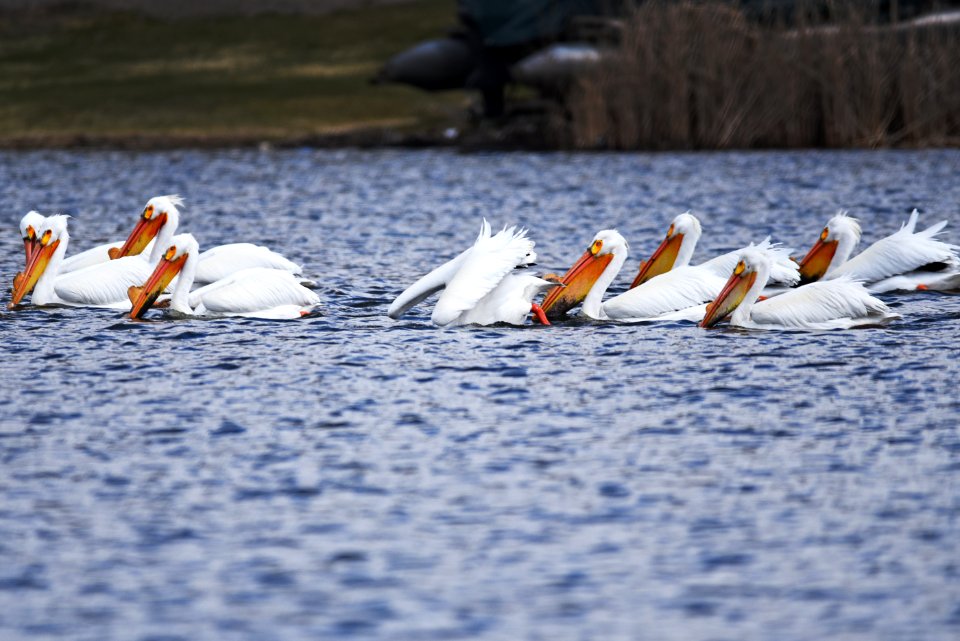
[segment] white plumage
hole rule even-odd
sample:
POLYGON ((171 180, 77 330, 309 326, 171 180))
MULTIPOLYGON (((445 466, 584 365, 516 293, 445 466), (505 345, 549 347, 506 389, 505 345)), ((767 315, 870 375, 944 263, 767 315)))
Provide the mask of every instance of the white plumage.
MULTIPOLYGON (((628 247, 624 237, 614 230, 603 230, 596 235, 592 246, 601 245, 593 258, 599 259, 612 254, 612 259, 590 288, 583 301, 582 313, 590 318, 631 322, 693 318, 699 307, 716 297, 723 287, 729 272, 736 263, 737 252, 726 254, 696 266, 684 265, 661 274, 604 302, 603 296, 627 258, 628 247)), ((800 280, 796 264, 789 260, 787 250, 776 250, 776 274, 784 283, 794 284, 800 280)), ((773 249, 768 238, 758 246, 766 249, 773 249)), ((586 254, 580 261, 591 260, 586 254)))
POLYGON ((710 325, 722 319, 723 310, 735 305, 730 318, 731 325, 760 329, 806 329, 821 330, 847 328, 861 325, 882 323, 899 317, 882 302, 871 295, 860 282, 853 280, 848 276, 808 284, 775 297, 757 302, 769 278, 774 257, 769 249, 750 248, 740 252, 741 263, 733 271, 721 295, 707 309, 703 324, 710 325))
MULTIPOLYGON (((66 258, 61 265, 60 272, 64 274, 79 270, 94 265, 106 262, 110 260, 109 251, 112 249, 118 249, 123 246, 124 241, 115 241, 117 242, 103 244, 75 254, 66 258)), ((143 252, 148 254, 152 247, 148 246, 143 252)))
POLYGON ((233 243, 215 247, 205 251, 200 255, 196 278, 197 282, 210 283, 220 280, 238 271, 255 267, 279 270, 292 274, 300 274, 302 270, 301 266, 296 264, 266 247, 248 243, 233 243))
POLYGON ((409 287, 395 299, 388 310, 390 318, 398 318, 410 308, 435 292, 443 290, 433 310, 432 321, 439 326, 474 324, 486 325, 500 322, 522 325, 532 308, 532 299, 537 293, 556 285, 532 275, 515 273, 517 266, 527 265, 535 261, 534 242, 528 238, 526 230, 509 227, 493 235, 488 221, 483 219, 480 232, 473 246, 429 273, 409 287))
MULTIPOLYGON (((199 262, 199 245, 191 234, 180 234, 173 238, 168 252, 161 258, 156 267, 139 285, 152 282, 157 274, 179 258, 187 256, 179 267, 179 277, 171 298, 170 309, 188 315, 211 316, 240 316, 275 319, 286 318, 297 318, 309 312, 320 303, 319 295, 302 286, 293 274, 275 269, 260 267, 249 268, 235 272, 224 278, 191 292, 199 262)), ((134 310, 135 316, 139 310, 135 301, 134 310)), ((159 287, 160 291, 166 283, 159 287)))
POLYGON ((61 276, 60 269, 69 245, 70 238, 67 228, 68 215, 53 215, 45 218, 40 236, 49 230, 50 236, 46 246, 50 247, 54 243, 59 243, 35 286, 31 301, 35 305, 62 304, 76 306, 90 306, 129 309, 128 288, 143 282, 150 273, 149 265, 142 259, 135 257, 95 264, 61 276))
MULTIPOLYGON (((214 247, 202 253, 199 257, 199 264, 196 271, 196 283, 212 283, 240 270, 256 267, 275 269, 295 274, 302 274, 302 267, 266 247, 248 243, 232 243, 214 247)), ((183 200, 176 194, 151 198, 145 207, 141 218, 124 245, 128 248, 136 243, 141 234, 153 234, 157 245, 162 249, 168 246, 171 239, 178 229, 180 217, 179 207, 183 207, 183 200)), ((155 263, 158 257, 151 255, 148 259, 151 264, 155 263)), ((147 250, 143 250, 145 258, 147 250)))
POLYGON ((916 209, 896 233, 879 240, 856 256, 849 257, 860 241, 861 231, 858 221, 841 211, 828 222, 819 241, 801 263, 804 276, 813 279, 819 274, 806 272, 815 270, 807 265, 817 258, 816 253, 834 251, 822 279, 831 279, 845 276, 865 282, 868 290, 877 293, 898 290, 913 290, 919 286, 930 289, 953 289, 960 286, 960 258, 957 254, 959 247, 938 240, 936 236, 947 226, 947 220, 942 221, 920 232, 915 232, 919 214, 916 209))

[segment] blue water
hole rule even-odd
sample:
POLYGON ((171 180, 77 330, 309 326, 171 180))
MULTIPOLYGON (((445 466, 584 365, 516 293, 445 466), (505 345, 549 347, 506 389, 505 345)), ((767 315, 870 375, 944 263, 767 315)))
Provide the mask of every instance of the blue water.
POLYGON ((682 324, 631 326, 576 322, 548 327, 435 329, 426 303, 398 323, 385 317, 386 304, 411 281, 473 242, 481 217, 529 226, 544 271, 563 271, 601 228, 617 227, 632 244, 627 284, 640 257, 654 249, 673 215, 692 208, 704 222, 699 260, 770 235, 803 252, 837 208, 846 207, 863 221, 866 243, 896 230, 914 205, 928 224, 949 216, 948 238, 960 243, 960 151, 613 155, 459 155, 449 152, 297 151, 141 153, 70 152, 0 153, 0 279, 8 283, 23 261, 16 224, 27 209, 70 213, 74 251, 125 236, 149 196, 176 191, 187 199, 183 225, 206 246, 240 240, 265 242, 302 262, 321 285, 324 315, 299 321, 172 320, 152 311, 150 322, 132 322, 115 311, 27 308, 0 316, 0 639, 183 640, 366 638, 381 639, 757 639, 958 639, 960 631, 960 297, 923 293, 885 298, 905 318, 885 328, 823 333, 755 333, 682 324))

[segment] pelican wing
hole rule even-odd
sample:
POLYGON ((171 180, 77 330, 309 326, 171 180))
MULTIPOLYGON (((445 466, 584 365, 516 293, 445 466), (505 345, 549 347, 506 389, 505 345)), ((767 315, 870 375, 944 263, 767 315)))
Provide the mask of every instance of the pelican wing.
POLYGON ((763 326, 776 326, 790 328, 808 328, 836 322, 846 326, 857 322, 878 322, 893 316, 888 307, 881 301, 870 295, 862 283, 846 278, 841 278, 811 283, 755 304, 749 317, 753 323, 763 326))
POLYGON ((871 283, 894 276, 910 272, 934 263, 944 263, 950 265, 959 265, 960 261, 957 254, 958 247, 938 240, 934 237, 943 230, 947 221, 942 221, 918 233, 914 233, 918 215, 915 210, 906 224, 897 232, 878 241, 853 258, 832 271, 830 278, 845 276, 871 283))
POLYGON ((532 252, 535 243, 526 236, 526 230, 518 230, 514 227, 506 228, 491 237, 489 224, 484 220, 478 239, 465 258, 437 302, 432 317, 433 323, 443 326, 455 322, 461 314, 472 309, 504 279, 517 266, 524 263, 532 252))
POLYGON ((97 264, 106 262, 110 260, 108 252, 111 248, 118 248, 122 246, 125 241, 119 241, 114 243, 103 244, 65 258, 61 264, 59 272, 61 275, 79 270, 97 264))
POLYGON ((680 267, 659 275, 640 285, 603 303, 603 310, 610 319, 627 321, 648 320, 664 315, 700 305, 715 298, 722 289, 727 277, 714 273, 713 269, 699 265, 680 267))
POLYGON ((515 325, 522 325, 531 311, 531 305, 534 297, 541 292, 555 287, 557 283, 544 280, 531 274, 514 272, 509 272, 496 287, 479 301, 474 307, 458 317, 457 324, 467 324, 488 325, 496 323, 507 323, 515 325))
POLYGON ((310 307, 319 304, 320 300, 317 294, 301 285, 295 276, 285 271, 266 268, 250 268, 238 272, 207 287, 200 298, 198 313, 206 311, 216 314, 244 314, 268 311, 275 308, 287 306, 310 307))
POLYGON ((446 287, 447 283, 453 278, 468 255, 474 247, 470 247, 454 258, 433 270, 419 279, 405 290, 393 301, 388 309, 388 316, 393 319, 400 318, 410 309, 434 293, 446 287))
POLYGON ((112 306, 121 302, 129 309, 128 288, 132 286, 142 286, 150 277, 152 270, 150 265, 138 256, 130 256, 93 265, 58 277, 54 283, 54 289, 57 296, 66 303, 71 305, 112 306))
POLYGON ((740 253, 745 249, 754 248, 764 251, 771 257, 772 265, 769 284, 793 286, 800 282, 799 265, 790 258, 791 248, 780 247, 778 243, 772 243, 769 236, 757 244, 751 243, 747 247, 727 253, 705 262, 700 265, 720 277, 725 279, 729 277, 740 259, 740 253))
POLYGON ((266 247, 248 243, 234 243, 214 247, 200 254, 195 281, 203 283, 212 283, 227 277, 234 273, 244 269, 255 268, 267 268, 284 271, 293 274, 299 274, 303 272, 300 266, 266 247))

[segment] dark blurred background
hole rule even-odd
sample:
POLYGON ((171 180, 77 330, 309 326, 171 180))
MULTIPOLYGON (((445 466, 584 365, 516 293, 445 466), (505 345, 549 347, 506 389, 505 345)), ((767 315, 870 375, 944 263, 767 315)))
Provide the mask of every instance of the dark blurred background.
POLYGON ((111 146, 136 148, 267 144, 290 145, 456 145, 487 147, 603 149, 933 145, 955 145, 960 137, 959 2, 926 0, 639 0, 74 0, 0 0, 0 146, 9 147, 111 146))

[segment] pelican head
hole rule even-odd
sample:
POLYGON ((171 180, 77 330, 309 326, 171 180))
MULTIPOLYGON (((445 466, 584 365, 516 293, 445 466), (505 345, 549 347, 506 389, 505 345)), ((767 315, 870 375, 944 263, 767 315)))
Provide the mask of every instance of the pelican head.
POLYGON ((679 267, 688 264, 698 241, 702 233, 701 225, 698 219, 688 211, 677 216, 672 222, 663 241, 647 261, 642 262, 638 273, 629 288, 634 288, 656 276, 669 271, 675 267, 679 267))
POLYGON ((33 253, 39 245, 39 239, 38 232, 43 226, 45 221, 45 217, 36 211, 31 211, 24 215, 20 222, 20 231, 24 244, 26 259, 26 264, 30 263, 33 253))
POLYGON ((626 257, 628 250, 628 244, 622 235, 614 230, 599 231, 584 253, 564 275, 560 280, 560 284, 549 291, 541 307, 549 319, 560 318, 568 311, 583 301, 616 255, 626 257))
POLYGON ((158 262, 154 271, 142 287, 131 287, 128 292, 132 305, 130 318, 140 318, 164 291, 173 279, 185 266, 189 258, 199 253, 199 245, 192 234, 180 234, 172 238, 169 246, 164 252, 158 262))
POLYGON ((23 298, 32 291, 45 271, 53 256, 61 244, 68 242, 67 222, 70 216, 64 215, 53 215, 45 218, 36 230, 36 244, 32 251, 28 252, 29 258, 24 272, 17 275, 14 279, 13 297, 7 308, 12 308, 20 303, 23 298))
POLYGON ((183 199, 177 195, 165 195, 151 198, 147 203, 136 225, 120 249, 112 248, 108 252, 111 259, 132 255, 139 255, 153 238, 154 239, 165 225, 170 225, 169 229, 175 229, 179 222, 179 212, 178 207, 183 207, 183 199))
POLYGON ((802 284, 818 280, 824 276, 832 269, 846 261, 850 254, 860 241, 861 229, 857 219, 850 217, 845 211, 841 211, 830 219, 822 231, 818 240, 806 255, 799 263, 802 284))
MULTIPOLYGON (((708 305, 705 315, 700 324, 701 327, 711 327, 731 314, 740 306, 759 280, 761 286, 755 290, 755 294, 759 295, 759 291, 768 281, 774 263, 771 253, 758 247, 750 247, 740 251, 739 260, 726 284, 715 300, 708 305)), ((751 305, 756 299, 757 295, 748 301, 751 305)))

